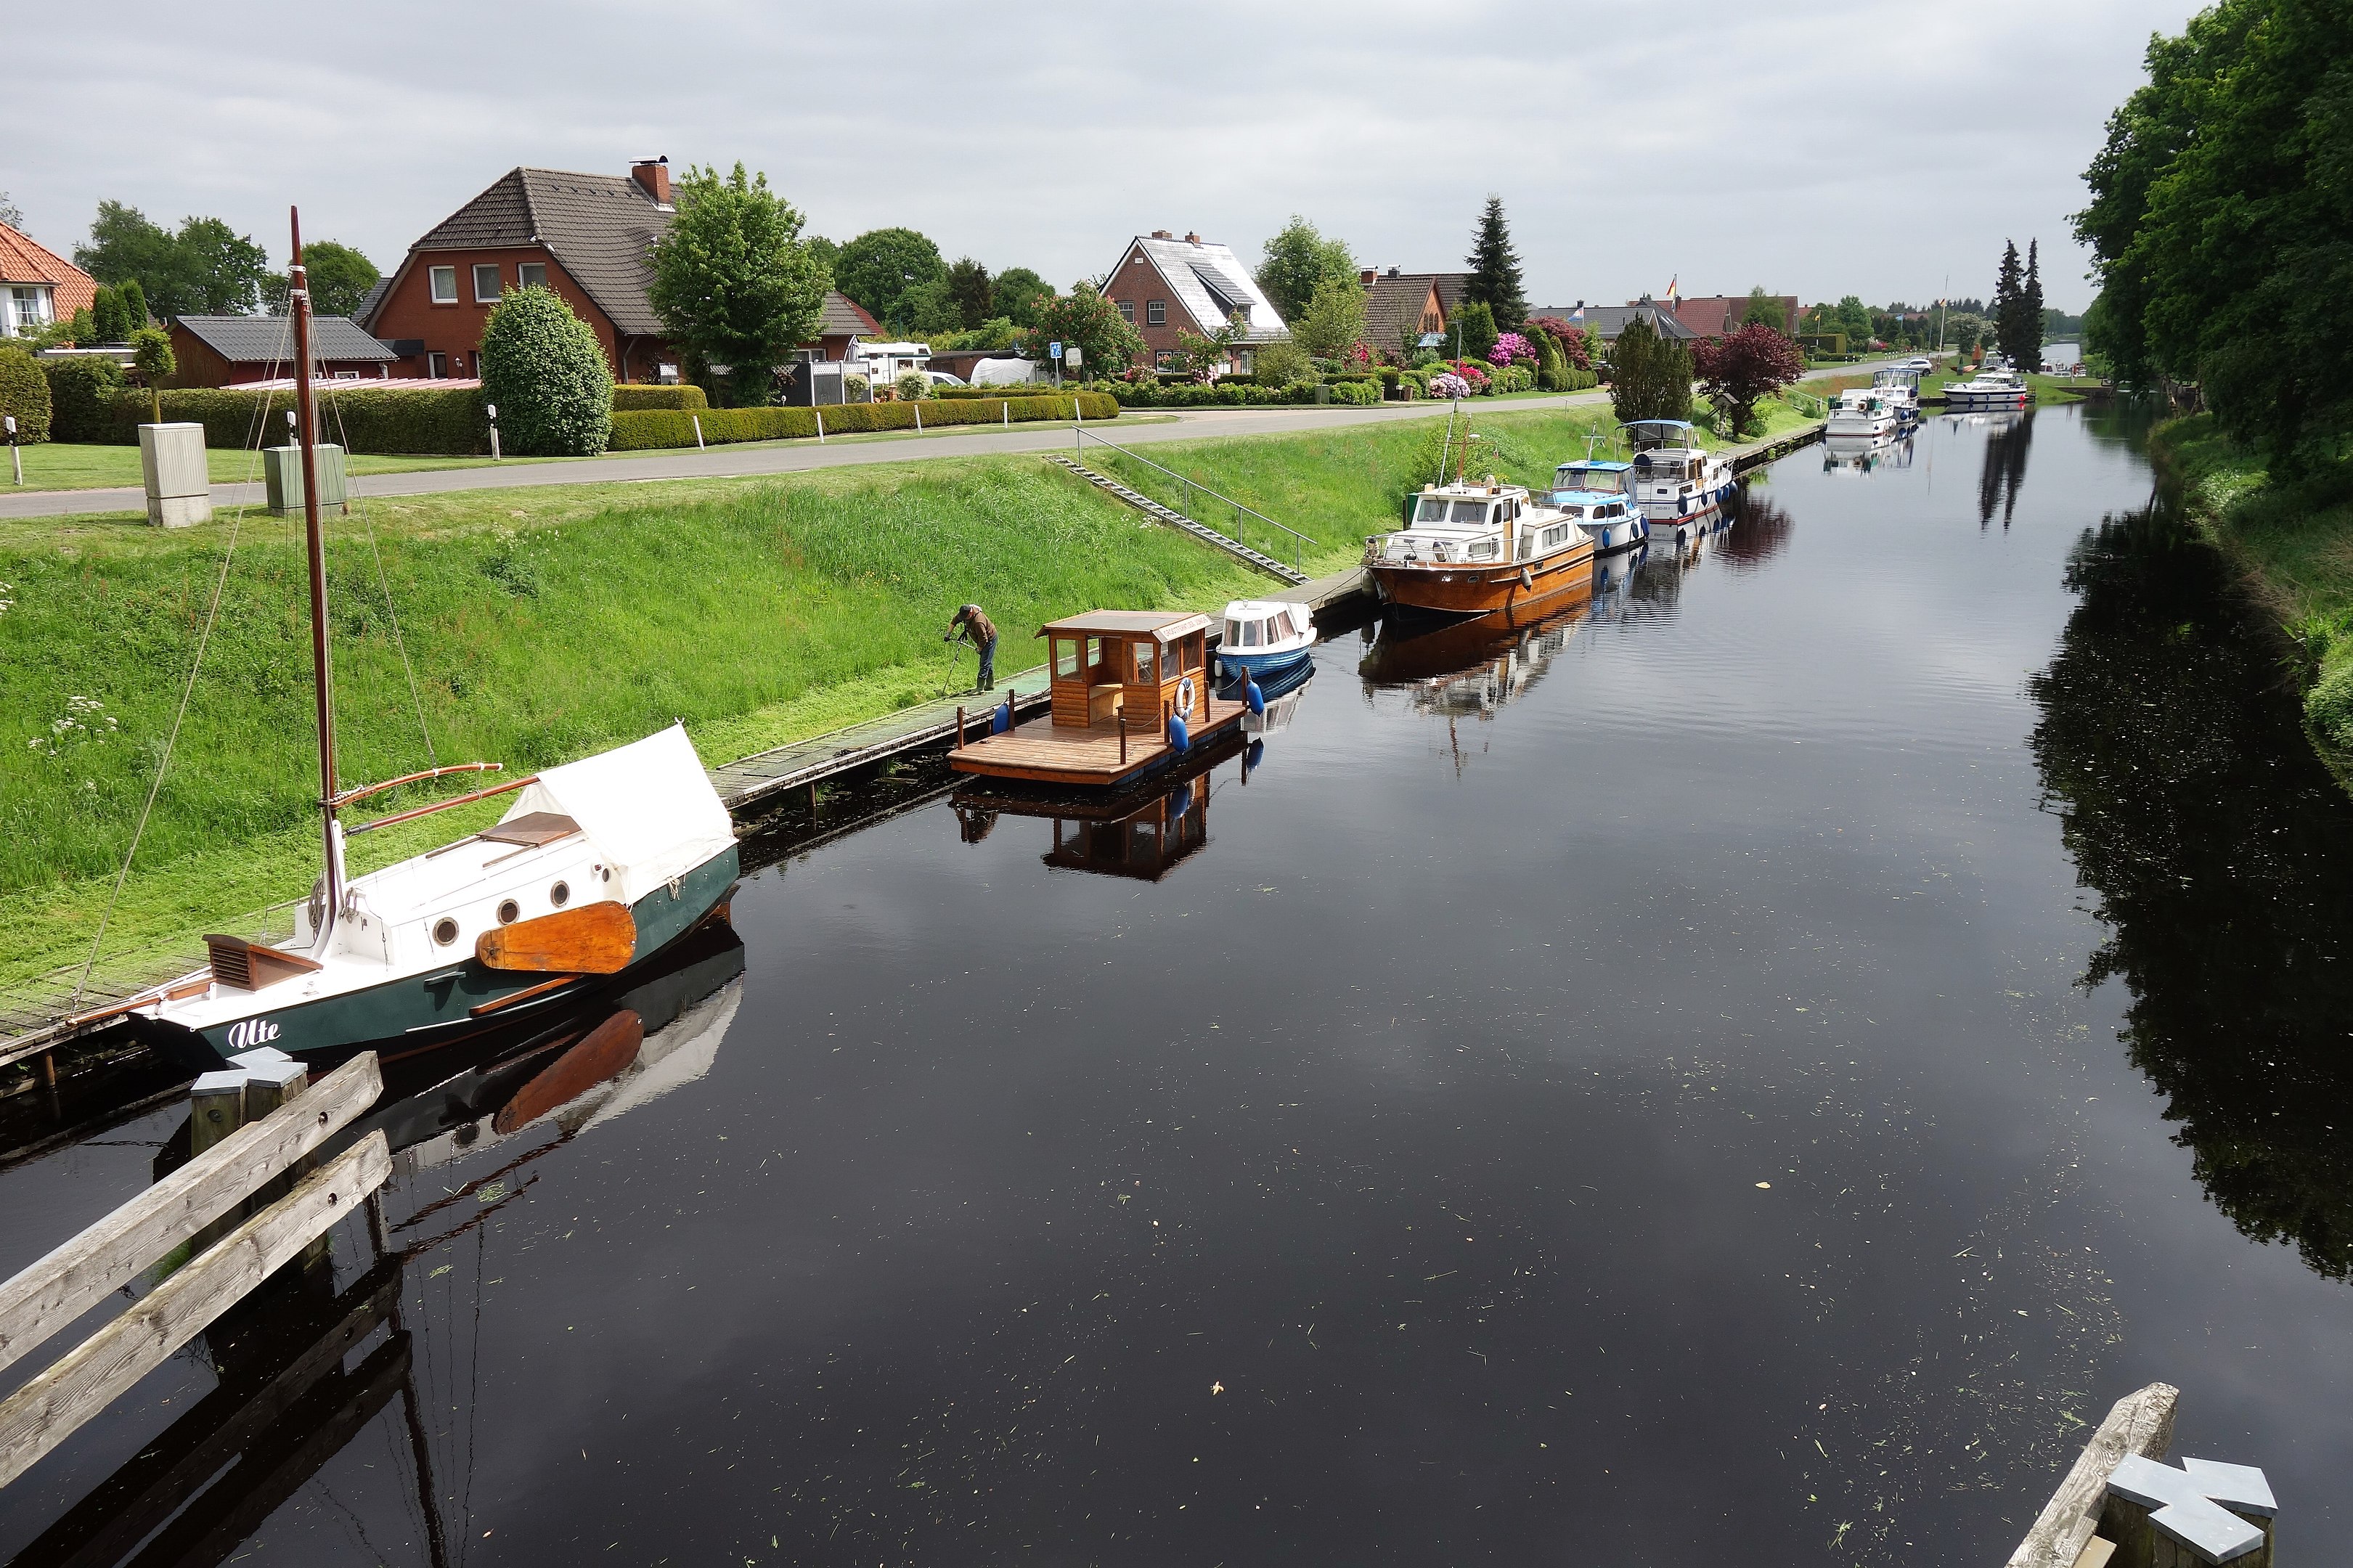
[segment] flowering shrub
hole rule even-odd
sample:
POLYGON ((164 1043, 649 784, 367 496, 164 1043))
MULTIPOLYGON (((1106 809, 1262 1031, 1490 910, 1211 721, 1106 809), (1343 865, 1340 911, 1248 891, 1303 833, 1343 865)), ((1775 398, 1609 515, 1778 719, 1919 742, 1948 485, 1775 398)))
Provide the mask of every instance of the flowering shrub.
POLYGON ((1488 368, 1474 360, 1465 360, 1455 363, 1451 368, 1452 373, 1470 384, 1474 394, 1484 394, 1490 390, 1491 376, 1488 368))
POLYGON ((1500 366, 1506 366, 1515 363, 1535 363, 1538 357, 1534 346, 1526 337, 1516 331, 1506 331, 1500 334, 1487 356, 1489 363, 1500 366))
POLYGON ((1351 370, 1361 371, 1370 369, 1374 363, 1375 353, 1370 344, 1361 339, 1353 343, 1342 357, 1345 367, 1351 370))
POLYGON ((1461 375, 1451 373, 1444 373, 1430 378, 1428 384, 1429 395, 1434 398, 1448 399, 1466 398, 1473 395, 1473 390, 1469 381, 1461 375))

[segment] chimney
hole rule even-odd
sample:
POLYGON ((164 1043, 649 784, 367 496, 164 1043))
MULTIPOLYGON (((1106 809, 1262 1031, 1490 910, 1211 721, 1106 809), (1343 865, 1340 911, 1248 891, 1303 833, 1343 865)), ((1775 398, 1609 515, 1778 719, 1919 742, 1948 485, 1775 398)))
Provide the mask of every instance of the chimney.
POLYGON ((1159 240, 1171 240, 1174 237, 1170 231, 1163 229, 1152 231, 1151 237, 1159 240))
POLYGON ((1199 236, 1195 232, 1188 231, 1185 237, 1187 243, 1197 246, 1202 243, 1199 236))
POLYGON ((667 208, 671 205, 672 198, 667 155, 655 158, 645 158, 634 162, 629 169, 631 177, 659 206, 667 208))
POLYGON ((1360 283, 1366 288, 1372 287, 1376 282, 1378 276, 1377 271, 1372 268, 1365 268, 1360 273, 1360 283))
POLYGON ((1394 278, 1400 276, 1400 268, 1397 266, 1392 266, 1388 268, 1388 276, 1394 278))

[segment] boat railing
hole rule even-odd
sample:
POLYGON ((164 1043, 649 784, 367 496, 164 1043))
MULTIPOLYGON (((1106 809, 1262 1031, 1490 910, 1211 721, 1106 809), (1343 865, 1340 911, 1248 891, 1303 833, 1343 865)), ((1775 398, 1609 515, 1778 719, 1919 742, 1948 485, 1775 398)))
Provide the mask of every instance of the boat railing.
MULTIPOLYGON (((1082 455, 1085 441, 1091 439, 1131 460, 1180 483, 1185 489, 1184 515, 1198 521, 1196 496, 1206 496, 1234 510, 1234 540, 1247 546, 1250 544, 1244 533, 1243 518, 1248 517, 1289 537, 1292 567, 1302 570, 1304 550, 1314 542, 1310 536, 1280 523, 1251 508, 1190 478, 1142 457, 1082 426, 1074 426, 1076 449, 1082 455)), ((1282 541, 1273 541, 1280 552, 1282 541)))

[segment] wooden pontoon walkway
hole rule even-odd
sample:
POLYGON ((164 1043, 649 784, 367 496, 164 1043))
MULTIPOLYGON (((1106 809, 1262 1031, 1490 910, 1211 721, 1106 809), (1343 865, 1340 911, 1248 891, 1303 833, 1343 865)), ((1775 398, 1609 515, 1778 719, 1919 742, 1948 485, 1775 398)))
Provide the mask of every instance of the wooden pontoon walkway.
MULTIPOLYGON (((1118 718, 1108 719, 1084 728, 1054 725, 1050 716, 1041 716, 1003 734, 977 736, 950 753, 951 765, 960 773, 1041 784, 1109 787, 1124 784, 1175 760, 1176 754, 1157 723, 1128 731, 1124 744, 1118 718)), ((1204 698, 1209 714, 1188 736, 1192 747, 1206 746, 1239 724, 1247 705, 1209 696, 1204 698)))

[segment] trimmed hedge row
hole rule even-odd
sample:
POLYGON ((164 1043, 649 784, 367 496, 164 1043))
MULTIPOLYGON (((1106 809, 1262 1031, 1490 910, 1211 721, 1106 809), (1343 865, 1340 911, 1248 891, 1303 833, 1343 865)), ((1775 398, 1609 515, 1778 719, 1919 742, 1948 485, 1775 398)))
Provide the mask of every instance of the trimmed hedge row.
POLYGON ((1118 383, 1114 393, 1123 407, 1150 407, 1242 406, 1315 403, 1315 384, 1303 382, 1282 387, 1270 387, 1221 380, 1214 384, 1189 384, 1166 385, 1146 383, 1118 383))
MULTIPOLYGON (((822 407, 765 407, 700 411, 699 416, 704 442, 717 444, 811 437, 817 436, 820 413, 827 435, 916 428, 918 409, 924 430, 956 426, 1022 422, 1066 420, 1072 416, 1071 395, 984 400, 924 400, 920 403, 854 404, 822 407)), ((616 412, 608 450, 649 450, 694 447, 696 415, 679 410, 643 409, 616 412)), ((1101 392, 1077 394, 1087 420, 1115 418, 1120 405, 1101 392)))
MULTIPOLYGON (((488 424, 480 390, 353 390, 353 384, 329 382, 316 387, 321 439, 346 446, 351 452, 382 455, 480 455, 488 452, 488 424)), ((292 393, 195 388, 163 391, 161 398, 164 421, 201 423, 208 448, 236 450, 253 444, 258 430, 264 445, 282 445, 286 428, 283 415, 293 407, 292 393)), ((146 393, 116 394, 100 434, 75 437, 135 446, 137 426, 147 421, 150 410, 146 393)))
POLYGON ((691 384, 663 385, 658 384, 617 384, 613 387, 612 406, 615 412, 647 410, 672 410, 702 411, 710 406, 703 388, 691 384))

